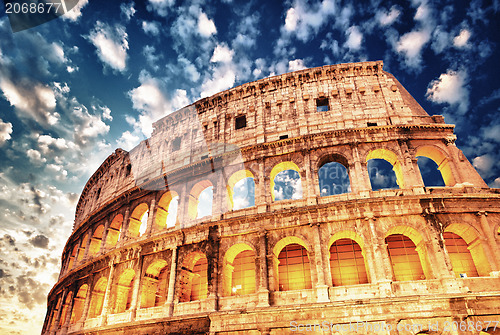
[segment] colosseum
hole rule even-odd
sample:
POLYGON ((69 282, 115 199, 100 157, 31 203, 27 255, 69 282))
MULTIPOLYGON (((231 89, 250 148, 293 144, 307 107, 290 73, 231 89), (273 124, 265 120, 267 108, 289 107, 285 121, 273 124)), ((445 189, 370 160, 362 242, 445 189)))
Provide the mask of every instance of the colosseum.
POLYGON ((500 190, 489 188, 455 144, 454 126, 445 124, 442 115, 429 116, 393 75, 383 70, 382 61, 333 65, 303 70, 247 83, 200 100, 155 122, 152 135, 129 152, 119 149, 107 158, 86 183, 77 206, 73 231, 64 249, 60 277, 48 296, 48 307, 42 334, 406 334, 500 334, 500 190), (378 171, 374 163, 388 164, 395 183, 388 187, 376 187, 378 171), (431 161, 441 182, 431 182, 416 160, 431 161))

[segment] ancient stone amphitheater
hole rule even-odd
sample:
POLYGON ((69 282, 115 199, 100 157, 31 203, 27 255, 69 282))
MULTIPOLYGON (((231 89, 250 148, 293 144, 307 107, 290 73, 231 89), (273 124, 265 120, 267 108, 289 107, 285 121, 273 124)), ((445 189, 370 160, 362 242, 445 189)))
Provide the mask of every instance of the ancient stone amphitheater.
POLYGON ((380 61, 326 66, 289 73, 248 83, 200 100, 155 122, 152 136, 129 152, 117 149, 88 180, 77 205, 74 228, 63 251, 60 278, 50 293, 42 334, 498 334, 500 315, 500 190, 488 187, 455 144, 454 126, 445 124, 442 115, 429 116, 380 61), (389 189, 376 189, 369 164, 382 159, 391 164, 397 185, 389 189), (434 161, 444 184, 440 186, 426 185, 417 161, 421 156, 434 161), (330 184, 321 181, 323 168, 345 172, 346 180, 343 185, 330 175, 330 184))

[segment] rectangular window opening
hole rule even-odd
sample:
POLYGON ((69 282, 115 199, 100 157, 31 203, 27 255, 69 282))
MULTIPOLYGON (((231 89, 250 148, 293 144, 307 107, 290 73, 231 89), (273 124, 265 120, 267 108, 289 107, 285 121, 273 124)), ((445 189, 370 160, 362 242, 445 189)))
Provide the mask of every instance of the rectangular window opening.
POLYGON ((279 138, 281 140, 289 138, 288 137, 288 135, 281 135, 279 138))
POLYGON ((316 100, 317 112, 324 112, 329 111, 329 103, 328 98, 319 98, 316 100))
POLYGON ((244 115, 240 115, 242 116, 237 116, 235 119, 235 128, 236 130, 241 129, 246 127, 246 116, 244 115))
POLYGON ((172 146, 172 152, 177 151, 180 149, 181 139, 182 138, 178 137, 173 141, 172 146))
POLYGON ((377 126, 377 123, 375 122, 368 122, 367 125, 369 127, 377 126))

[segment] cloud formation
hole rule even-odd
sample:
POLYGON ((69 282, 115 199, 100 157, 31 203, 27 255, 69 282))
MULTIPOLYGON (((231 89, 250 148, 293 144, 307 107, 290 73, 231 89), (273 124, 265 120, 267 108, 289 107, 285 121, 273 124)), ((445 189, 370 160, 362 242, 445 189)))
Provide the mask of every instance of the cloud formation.
POLYGON ((432 81, 429 85, 426 94, 427 99, 436 103, 444 103, 449 105, 456 110, 459 114, 464 114, 468 111, 469 105, 469 91, 467 87, 467 79, 468 81, 467 73, 463 71, 457 71, 449 70, 445 73, 441 74, 439 78, 432 81))
POLYGON ((95 26, 88 38, 96 48, 96 52, 101 61, 106 65, 115 70, 123 72, 126 68, 127 54, 129 47, 127 34, 124 27, 120 25, 111 26, 105 23, 97 21, 95 26))

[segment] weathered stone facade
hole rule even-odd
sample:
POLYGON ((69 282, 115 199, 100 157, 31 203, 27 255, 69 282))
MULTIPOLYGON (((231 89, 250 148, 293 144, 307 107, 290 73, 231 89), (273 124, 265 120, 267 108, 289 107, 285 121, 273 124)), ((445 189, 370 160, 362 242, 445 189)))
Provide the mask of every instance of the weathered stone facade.
POLYGON ((245 84, 199 101, 154 123, 154 134, 129 153, 119 149, 107 159, 87 182, 77 206, 74 230, 64 250, 60 278, 49 295, 43 334, 459 334, 499 333, 492 329, 500 319, 500 189, 489 189, 454 143, 453 127, 440 116, 429 116, 393 76, 382 69, 383 62, 362 62, 302 70, 245 84), (338 195, 320 196, 318 169, 330 162, 338 162, 347 168, 351 190, 338 195), (384 159, 392 164, 399 189, 372 191, 367 165, 369 159, 384 159), (298 171, 303 191, 300 199, 276 201, 273 179, 284 170, 298 171), (437 163, 446 187, 425 187, 417 162, 422 155, 437 163), (236 182, 253 177, 255 205, 236 210, 232 198, 236 182), (213 187, 212 215, 198 218, 199 194, 208 187, 213 187), (169 207, 178 198, 177 216, 169 223, 169 207), (343 278, 355 281, 341 285, 343 278))

